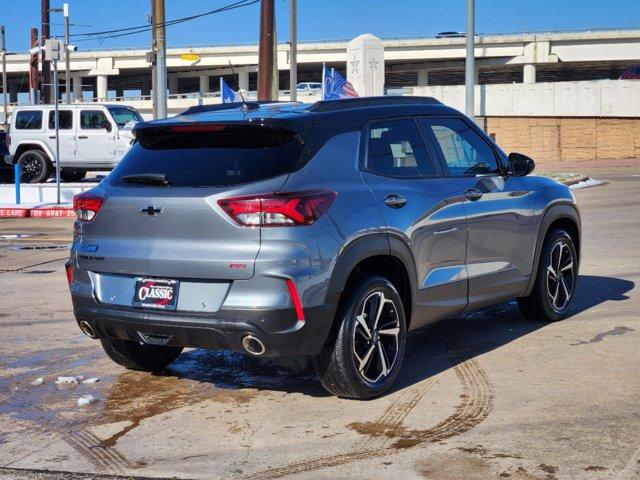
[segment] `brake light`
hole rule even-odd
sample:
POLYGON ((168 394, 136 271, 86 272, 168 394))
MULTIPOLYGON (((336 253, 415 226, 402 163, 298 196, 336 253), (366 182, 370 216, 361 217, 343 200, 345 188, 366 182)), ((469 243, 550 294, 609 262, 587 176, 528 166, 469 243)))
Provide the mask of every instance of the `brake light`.
POLYGON ((79 221, 91 221, 99 211, 104 202, 104 198, 88 192, 85 192, 73 197, 73 208, 79 221))
POLYGON ((70 285, 73 283, 73 269, 72 265, 68 264, 66 265, 65 266, 66 274, 69 286, 70 285))
POLYGON ((290 279, 286 279, 286 283, 296 314, 297 318, 299 322, 304 322, 305 320, 303 308, 297 289, 294 282, 290 279))
POLYGON ((218 200, 218 204, 229 216, 242 226, 293 226, 310 225, 320 218, 331 205, 337 196, 336 192, 325 190, 311 190, 298 192, 287 192, 250 196, 236 197, 218 200))

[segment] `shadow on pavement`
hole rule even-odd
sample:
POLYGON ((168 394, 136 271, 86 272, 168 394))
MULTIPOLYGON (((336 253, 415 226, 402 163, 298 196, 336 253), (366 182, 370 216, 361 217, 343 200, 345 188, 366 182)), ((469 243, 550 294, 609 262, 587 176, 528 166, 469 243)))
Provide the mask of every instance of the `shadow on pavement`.
MULTIPOLYGON (((460 318, 446 320, 411 333, 408 338, 403 366, 393 390, 403 389, 453 367, 467 360, 496 349, 543 327, 546 323, 527 319, 519 312, 516 302, 512 301, 467 314, 460 318)), ((241 353, 199 350, 191 350, 186 352, 167 370, 166 375, 209 383, 224 389, 250 388, 301 393, 313 396, 328 396, 317 380, 309 361, 304 358, 290 358, 281 360, 259 359, 241 353)), ((627 293, 635 287, 634 282, 610 277, 581 275, 579 279, 577 296, 570 315, 574 315, 608 301, 623 301, 629 298, 627 293)))

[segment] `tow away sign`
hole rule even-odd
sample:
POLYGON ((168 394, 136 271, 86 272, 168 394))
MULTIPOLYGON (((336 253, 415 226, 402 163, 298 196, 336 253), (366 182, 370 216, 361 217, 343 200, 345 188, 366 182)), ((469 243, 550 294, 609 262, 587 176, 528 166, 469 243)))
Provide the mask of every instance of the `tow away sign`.
POLYGON ((190 62, 198 61, 200 60, 200 56, 198 54, 192 53, 184 53, 180 55, 180 59, 184 61, 192 61, 190 62))

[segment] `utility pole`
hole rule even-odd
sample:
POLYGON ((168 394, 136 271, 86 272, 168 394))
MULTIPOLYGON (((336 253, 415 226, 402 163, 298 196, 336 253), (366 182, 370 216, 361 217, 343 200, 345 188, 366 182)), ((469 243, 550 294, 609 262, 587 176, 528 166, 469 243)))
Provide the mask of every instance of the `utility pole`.
POLYGON ((167 77, 166 54, 165 17, 165 9, 164 0, 152 0, 152 29, 155 34, 155 43, 154 47, 155 59, 153 82, 153 87, 156 104, 156 108, 154 111, 154 118, 167 118, 167 77))
POLYGON ((274 0, 261 0, 260 19, 259 59, 258 72, 258 100, 272 100, 272 88, 274 60, 274 0))
POLYGON ((289 0, 290 32, 290 99, 292 102, 297 100, 297 0, 289 0))
POLYGON ((64 43, 65 51, 65 86, 66 100, 67 104, 71 104, 71 89, 70 66, 70 54, 71 52, 69 48, 70 40, 70 31, 69 27, 70 22, 69 15, 69 7, 68 3, 64 3, 63 6, 64 25, 65 37, 64 43))
MULTIPOLYGON (((47 59, 43 49, 42 54, 42 74, 41 97, 43 103, 48 104, 51 100, 51 80, 50 63, 47 59)), ((44 48, 46 41, 50 35, 50 0, 41 0, 41 31, 42 37, 41 44, 44 48)))
POLYGON ((474 103, 475 71, 475 55, 474 51, 475 35, 475 0, 467 0, 467 18, 466 41, 465 81, 466 87, 466 93, 465 112, 468 117, 473 118, 474 116, 474 103))
MULTIPOLYGON (((38 102, 37 94, 38 88, 38 53, 31 53, 29 59, 29 96, 31 105, 36 105, 38 102)), ((30 43, 30 49, 33 49, 37 47, 39 42, 37 28, 33 27, 31 28, 30 43)))
POLYGON ((8 121, 7 88, 6 56, 6 43, 5 26, 1 24, 0 28, 2 47, 2 76, 3 88, 2 92, 3 96, 4 128, 5 133, 8 128, 8 121))

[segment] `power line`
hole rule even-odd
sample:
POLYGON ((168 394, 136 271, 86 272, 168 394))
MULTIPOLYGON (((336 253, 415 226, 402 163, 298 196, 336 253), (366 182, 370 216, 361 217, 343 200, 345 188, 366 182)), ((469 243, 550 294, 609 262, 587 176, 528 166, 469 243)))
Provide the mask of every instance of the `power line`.
MULTIPOLYGON (((149 25, 140 25, 138 26, 94 32, 74 34, 70 37, 86 37, 84 38, 76 38, 75 42, 97 40, 101 42, 108 38, 111 39, 138 34, 150 31, 153 28, 149 25)), ((164 26, 164 27, 171 26, 200 18, 207 16, 232 10, 252 5, 257 3, 261 0, 240 0, 233 3, 202 13, 176 19, 170 20, 158 25, 157 27, 164 26)))

